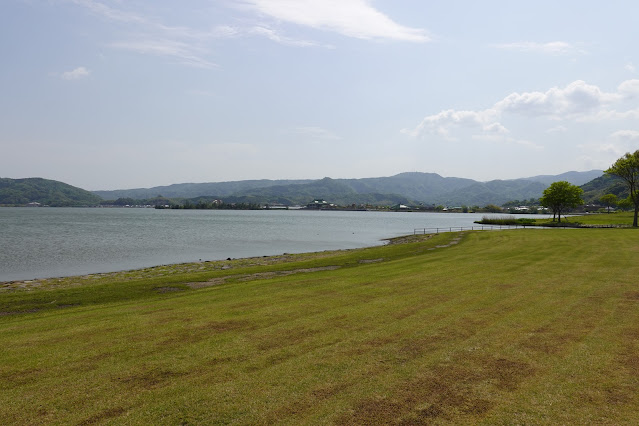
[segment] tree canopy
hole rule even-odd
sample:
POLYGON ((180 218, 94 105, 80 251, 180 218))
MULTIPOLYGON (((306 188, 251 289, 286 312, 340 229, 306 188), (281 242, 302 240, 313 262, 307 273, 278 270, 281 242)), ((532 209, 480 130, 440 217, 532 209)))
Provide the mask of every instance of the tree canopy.
POLYGON ((633 153, 627 153, 616 161, 609 169, 605 170, 606 174, 617 176, 624 180, 630 193, 629 197, 634 205, 634 210, 633 227, 638 227, 639 201, 639 149, 633 153))
POLYGON ((610 207, 613 206, 617 205, 617 200, 618 202, 617 196, 614 194, 609 193, 601 197, 600 200, 607 208, 609 214, 610 212, 610 207))
POLYGON ((581 188, 566 181, 559 181, 553 183, 547 188, 544 190, 543 195, 540 199, 540 204, 545 207, 550 208, 553 212, 553 220, 555 220, 555 216, 557 216, 559 222, 561 222, 561 215, 565 213, 565 211, 583 204, 581 196, 583 192, 581 188))

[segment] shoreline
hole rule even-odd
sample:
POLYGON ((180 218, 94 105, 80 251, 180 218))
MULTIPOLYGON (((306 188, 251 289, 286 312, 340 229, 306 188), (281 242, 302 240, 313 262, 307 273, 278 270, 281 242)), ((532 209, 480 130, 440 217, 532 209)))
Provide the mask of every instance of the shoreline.
POLYGON ((435 234, 418 235, 408 234, 404 236, 385 238, 381 245, 347 249, 326 250, 316 252, 288 253, 250 257, 221 260, 212 260, 158 265, 134 269, 108 272, 101 272, 77 275, 19 280, 0 281, 0 294, 5 292, 41 290, 75 287, 107 280, 130 281, 138 279, 165 278, 188 274, 198 273, 231 271, 242 268, 274 265, 304 260, 320 259, 333 256, 339 253, 345 253, 370 248, 421 241, 431 238, 435 234))

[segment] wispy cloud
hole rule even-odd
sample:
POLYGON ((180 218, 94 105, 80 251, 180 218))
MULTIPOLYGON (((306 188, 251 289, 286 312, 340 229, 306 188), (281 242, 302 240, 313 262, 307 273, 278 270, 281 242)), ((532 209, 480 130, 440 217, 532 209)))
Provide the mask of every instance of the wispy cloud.
MULTIPOLYGON (((152 19, 141 14, 113 7, 97 0, 67 0, 73 4, 83 7, 91 13, 103 19, 120 24, 125 24, 125 32, 120 38, 124 40, 107 43, 107 46, 112 48, 133 51, 139 53, 173 58, 177 62, 185 65, 202 68, 213 68, 217 65, 205 57, 210 53, 205 43, 210 39, 229 36, 232 31, 231 27, 220 27, 204 32, 181 26, 168 26, 156 19, 152 19)), ((123 6, 127 3, 118 3, 123 6)))
POLYGON ((334 32, 350 37, 368 40, 390 40, 414 42, 426 42, 430 39, 425 30, 403 26, 374 8, 369 0, 245 0, 244 3, 249 5, 261 14, 282 21, 316 29, 334 32))
POLYGON ((72 3, 84 7, 96 15, 100 16, 107 19, 126 23, 143 24, 148 24, 148 20, 133 13, 115 9, 103 3, 92 0, 68 0, 72 3))
MULTIPOLYGON (((277 31, 271 28, 264 26, 255 26, 245 30, 246 34, 261 36, 265 37, 272 41, 282 44, 301 47, 318 46, 319 44, 315 42, 304 40, 296 39, 289 37, 284 36, 277 31)), ((331 47, 330 45, 325 47, 331 47)))
POLYGON ((563 55, 584 54, 588 52, 570 43, 561 41, 554 41, 552 42, 543 43, 535 42, 520 42, 496 44, 492 45, 494 47, 500 49, 521 52, 529 52, 552 55, 563 55))
POLYGON ((158 39, 142 39, 138 40, 122 41, 110 43, 108 46, 113 48, 137 52, 143 54, 159 56, 172 57, 179 63, 195 67, 204 68, 216 68, 216 64, 205 59, 201 55, 202 49, 196 46, 176 40, 158 39))
POLYGON ((84 78, 90 75, 90 71, 84 67, 78 67, 74 69, 73 70, 64 72, 61 74, 61 78, 65 80, 76 80, 84 78))

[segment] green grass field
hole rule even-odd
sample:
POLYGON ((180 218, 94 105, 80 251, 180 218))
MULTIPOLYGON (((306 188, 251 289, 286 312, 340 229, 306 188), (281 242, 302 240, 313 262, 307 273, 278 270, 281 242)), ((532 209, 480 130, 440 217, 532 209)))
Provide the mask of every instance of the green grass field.
POLYGON ((152 268, 147 270, 4 285, 0 294, 0 424, 318 424, 419 424, 423 423, 546 424, 635 424, 639 423, 639 229, 522 229, 518 230, 452 233, 408 238, 406 242, 367 249, 152 268))
POLYGON ((616 212, 612 213, 596 214, 569 217, 567 218, 569 222, 578 222, 587 225, 609 224, 621 226, 631 226, 633 221, 633 212, 616 212))

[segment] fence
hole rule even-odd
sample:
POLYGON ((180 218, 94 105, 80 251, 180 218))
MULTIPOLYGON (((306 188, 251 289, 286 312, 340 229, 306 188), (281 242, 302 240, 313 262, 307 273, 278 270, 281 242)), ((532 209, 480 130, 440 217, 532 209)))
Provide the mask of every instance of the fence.
POLYGON ((470 230, 494 230, 517 229, 567 229, 590 228, 618 228, 623 226, 615 225, 583 225, 579 226, 569 225, 563 226, 559 225, 553 226, 547 226, 525 225, 483 225, 452 227, 414 228, 414 235, 436 233, 465 231, 470 230))
POLYGON ((448 232, 454 232, 470 230, 492 230, 511 229, 526 228, 526 226, 520 225, 478 225, 474 226, 467 226, 427 228, 418 228, 414 229, 414 235, 420 234, 424 234, 448 232))

